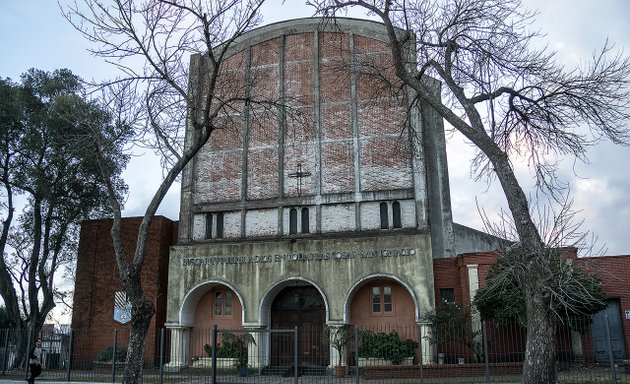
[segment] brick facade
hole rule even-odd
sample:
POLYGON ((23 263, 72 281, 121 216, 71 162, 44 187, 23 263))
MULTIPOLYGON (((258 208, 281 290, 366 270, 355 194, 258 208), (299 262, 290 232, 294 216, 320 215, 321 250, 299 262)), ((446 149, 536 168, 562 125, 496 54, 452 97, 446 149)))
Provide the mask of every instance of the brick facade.
MULTIPOLYGON (((113 321, 113 295, 120 287, 110 236, 111 220, 95 220, 82 223, 78 257, 72 326, 77 332, 77 344, 82 345, 81 357, 90 362, 106 347, 112 345, 113 329, 120 329, 120 343, 125 344, 125 333, 130 327, 113 321)), ((175 244, 177 223, 162 217, 156 217, 149 238, 143 279, 147 296, 151 297, 156 307, 156 314, 150 326, 145 362, 152 363, 156 357, 160 330, 163 326, 166 314, 166 292, 168 252, 169 247, 175 244)), ((630 320, 626 319, 623 312, 630 309, 630 285, 626 282, 630 272, 630 256, 618 256, 577 258, 574 250, 565 255, 586 272, 598 275, 609 298, 619 300, 626 353, 630 352, 630 320)), ((440 290, 446 288, 453 289, 456 302, 470 303, 468 265, 477 265, 480 287, 484 287, 487 273, 497 256, 493 253, 467 253, 454 258, 438 259, 433 260, 433 270, 436 303, 441 301, 440 290)), ((140 218, 124 218, 122 229, 123 237, 128 250, 135 245, 135 238, 140 218)), ((504 348, 506 354, 518 349, 524 349, 524 333, 521 338, 522 344, 515 344, 518 340, 514 338, 515 330, 510 330, 511 344, 504 348)), ((202 299, 195 315, 196 328, 202 328, 203 320, 199 316, 207 305, 202 299)), ((370 325, 369 320, 362 319, 363 314, 358 312, 351 315, 359 325, 370 325)), ((240 321, 240 303, 236 304, 234 321, 228 323, 235 328, 240 321)), ((583 339, 585 353, 592 353, 592 342, 588 334, 583 339)), ((560 343, 566 344, 566 335, 561 335, 560 343)), ((357 294, 358 299, 367 293, 362 291, 357 294)), ((389 319, 396 324, 396 318, 389 319)), ((413 308, 407 303, 406 307, 413 308)))
MULTIPOLYGON (((578 258, 576 248, 567 248, 563 256, 568 259, 572 259, 577 266, 585 272, 596 276, 602 281, 602 285, 608 299, 618 300, 620 309, 619 315, 621 322, 626 354, 630 353, 630 319, 625 318, 625 311, 630 311, 630 284, 628 284, 628 276, 630 276, 630 255, 591 257, 578 258)), ((486 287, 486 278, 489 270, 496 259, 496 253, 469 253, 459 255, 454 259, 434 259, 435 302, 441 302, 440 293, 442 289, 453 289, 456 303, 470 304, 471 298, 469 286, 468 267, 472 265, 477 265, 479 288, 486 287)), ((592 354, 592 343, 589 332, 583 336, 583 343, 585 354, 592 354)), ((570 349, 569 337, 564 329, 559 335, 559 343, 570 349)), ((519 347, 512 347, 513 350, 519 347)), ((525 348, 523 344, 520 348, 525 348)))
MULTIPOLYGON (((114 292, 122 291, 110 233, 112 219, 86 221, 82 222, 77 260, 76 279, 73 304, 72 325, 76 332, 75 345, 80 346, 80 354, 75 361, 84 363, 93 361, 103 349, 112 345, 114 329, 120 330, 118 345, 125 345, 131 325, 118 323, 113 319, 114 303, 114 292)), ((161 216, 156 216, 151 225, 146 249, 142 280, 145 294, 155 305, 156 313, 151 322, 149 330, 145 358, 146 363, 154 363, 157 355, 159 332, 165 322, 166 304, 166 288, 168 277, 168 257, 169 249, 176 237, 177 223, 161 216)), ((124 218, 121 227, 122 238, 127 252, 134 252, 138 228, 142 217, 124 218)))

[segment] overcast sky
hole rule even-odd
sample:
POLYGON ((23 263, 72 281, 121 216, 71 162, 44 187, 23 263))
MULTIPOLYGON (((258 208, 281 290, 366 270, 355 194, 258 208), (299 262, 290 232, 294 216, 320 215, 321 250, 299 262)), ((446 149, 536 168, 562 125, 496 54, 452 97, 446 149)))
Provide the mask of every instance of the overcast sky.
MULTIPOLYGON (((53 0, 0 0, 0 77, 18 80, 21 73, 32 67, 49 71, 60 68, 68 68, 84 79, 104 79, 116 76, 112 67, 87 52, 89 43, 67 23, 59 13, 57 2, 53 0)), ((576 163, 571 158, 563 159, 562 167, 566 180, 570 185, 576 208, 581 210, 579 217, 585 220, 583 229, 592 231, 599 239, 599 244, 607 247, 607 255, 630 254, 630 238, 627 227, 630 215, 630 178, 627 171, 630 148, 604 143, 592 149, 588 155, 590 160, 588 164, 576 163)), ((589 59, 594 51, 609 38, 620 49, 627 48, 630 55, 630 24, 626 21, 630 13, 630 0, 523 0, 525 7, 540 10, 535 26, 547 35, 546 44, 558 53, 558 58, 570 66, 589 59)), ((496 182, 489 186, 484 182, 472 182, 470 175, 470 159, 473 150, 458 137, 452 137, 448 144, 449 167, 454 219, 458 223, 482 229, 476 201, 490 214, 506 208, 505 200, 496 182)), ((130 193, 124 214, 128 216, 142 214, 161 177, 156 161, 149 153, 135 158, 124 175, 130 187, 130 193)), ((289 5, 282 5, 281 0, 274 0, 267 3, 264 14, 265 24, 300 17, 311 16, 311 10, 304 5, 302 0, 288 0, 289 5)), ((179 189, 177 184, 160 207, 159 213, 173 219, 178 219, 179 189)), ((526 165, 517 165, 524 184, 531 184, 526 165)), ((61 0, 61 4, 67 4, 69 0, 61 0)))

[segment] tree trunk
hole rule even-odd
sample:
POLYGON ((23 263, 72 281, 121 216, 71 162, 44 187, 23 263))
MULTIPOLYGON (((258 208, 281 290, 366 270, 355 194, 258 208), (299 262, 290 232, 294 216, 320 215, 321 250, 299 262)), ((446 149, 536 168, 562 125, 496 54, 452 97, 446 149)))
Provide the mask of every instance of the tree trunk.
POLYGON ((556 328, 554 319, 548 302, 545 298, 543 292, 536 283, 538 279, 532 276, 531 283, 525 287, 525 299, 527 310, 527 338, 525 356, 525 361, 523 367, 523 384, 556 383, 556 350, 555 346, 556 338, 556 328))
POLYGON ((509 163, 508 157, 503 153, 493 156, 493 152, 482 149, 491 160, 508 202, 520 242, 520 256, 517 262, 518 277, 523 287, 523 295, 526 307, 527 325, 527 336, 525 356, 523 367, 523 384, 556 384, 556 337, 555 317, 552 311, 548 293, 545 289, 551 277, 545 252, 545 246, 531 217, 527 199, 509 163))
POLYGON ((142 297, 142 304, 137 306, 132 306, 131 334, 130 334, 123 380, 123 384, 137 384, 143 382, 144 354, 147 341, 148 329, 154 312, 154 308, 151 302, 142 297))

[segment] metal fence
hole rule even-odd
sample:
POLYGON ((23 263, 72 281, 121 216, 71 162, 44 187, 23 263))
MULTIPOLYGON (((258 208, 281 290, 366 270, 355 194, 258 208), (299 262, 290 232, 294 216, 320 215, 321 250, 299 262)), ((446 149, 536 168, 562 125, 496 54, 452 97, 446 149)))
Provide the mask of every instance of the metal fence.
MULTIPOLYGON (((366 328, 348 327, 349 333, 340 357, 330 341, 331 335, 322 328, 300 328, 280 330, 250 330, 192 329, 186 331, 185 337, 168 329, 161 330, 156 347, 155 359, 145 359, 144 381, 155 383, 289 383, 340 382, 348 384, 411 383, 520 383, 527 329, 517 324, 496 324, 480 322, 463 329, 434 329, 429 326, 407 327, 378 327, 366 328), (334 372, 338 360, 342 360, 339 372, 334 372)), ((76 329, 42 335, 44 350, 42 378, 46 380, 121 382, 129 335, 127 329, 119 329, 108 335, 98 335, 112 341, 95 354, 93 336, 76 329)), ((558 326, 556 341, 557 355, 556 365, 560 383, 630 383, 630 362, 624 358, 626 351, 613 348, 610 332, 606 327, 607 340, 599 341, 590 319, 577 319, 558 326)), ((5 378, 23 379, 26 373, 25 363, 16 366, 15 349, 11 341, 19 337, 10 330, 0 330, 0 369, 5 378)))

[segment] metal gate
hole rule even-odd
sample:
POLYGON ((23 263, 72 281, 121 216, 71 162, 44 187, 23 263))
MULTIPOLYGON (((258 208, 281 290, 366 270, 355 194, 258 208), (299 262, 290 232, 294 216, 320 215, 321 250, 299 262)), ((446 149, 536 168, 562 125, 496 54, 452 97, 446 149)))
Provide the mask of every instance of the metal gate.
POLYGON ((242 377, 252 375, 258 376, 268 374, 289 377, 293 376, 295 384, 298 384, 299 370, 300 362, 298 358, 298 328, 290 329, 270 329, 258 330, 236 329, 219 329, 215 326, 212 333, 211 355, 212 363, 211 384, 216 384, 218 375, 224 370, 232 368, 238 371, 238 375, 242 377), (218 360, 222 344, 224 348, 226 343, 231 343, 230 348, 238 350, 232 367, 222 367, 218 360), (282 357, 273 355, 271 345, 272 338, 282 340, 286 347, 280 349, 284 352, 282 357), (273 363, 280 360, 289 365, 277 366, 273 363))

